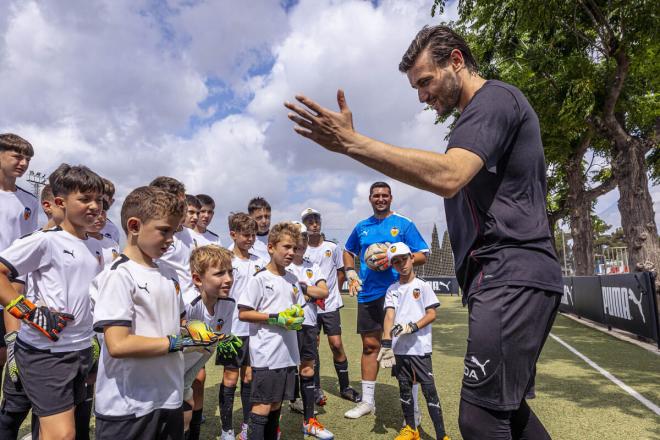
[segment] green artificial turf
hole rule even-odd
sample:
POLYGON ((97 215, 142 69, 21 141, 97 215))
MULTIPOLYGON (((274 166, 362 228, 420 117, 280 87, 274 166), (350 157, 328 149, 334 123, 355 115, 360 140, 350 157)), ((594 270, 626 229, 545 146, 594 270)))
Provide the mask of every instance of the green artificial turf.
MULTIPOLYGON (((549 339, 540 359, 536 383, 537 398, 529 402, 554 439, 598 440, 603 439, 660 439, 660 418, 651 411, 554 340, 549 339)), ((660 356, 582 325, 559 315, 552 332, 658 406, 660 403, 660 356)), ((322 335, 321 352, 321 382, 328 398, 327 406, 320 408, 319 420, 341 440, 393 439, 400 429, 402 420, 397 383, 388 370, 381 370, 376 389, 376 415, 354 420, 344 419, 343 414, 354 405, 339 398, 337 380, 327 342, 322 335)), ((461 306, 460 298, 443 296, 433 331, 433 358, 434 374, 441 401, 447 431, 452 439, 461 439, 457 424, 460 386, 463 373, 463 362, 467 333, 467 310, 461 306)), ((351 384, 360 391, 360 361, 361 345, 359 336, 355 333, 356 303, 355 299, 344 296, 345 306, 342 310, 343 338, 349 361, 351 384)), ((207 369, 205 408, 206 423, 202 427, 202 439, 215 439, 219 435, 220 423, 217 403, 218 385, 223 370, 209 362, 207 369)), ((285 403, 282 413, 281 427, 283 440, 303 438, 300 429, 302 415, 291 413, 285 403)), ((422 439, 434 439, 434 430, 423 404, 422 439)), ((235 430, 239 429, 242 416, 238 391, 235 400, 234 422, 235 430)), ((24 426, 22 433, 28 433, 28 427, 24 426)))

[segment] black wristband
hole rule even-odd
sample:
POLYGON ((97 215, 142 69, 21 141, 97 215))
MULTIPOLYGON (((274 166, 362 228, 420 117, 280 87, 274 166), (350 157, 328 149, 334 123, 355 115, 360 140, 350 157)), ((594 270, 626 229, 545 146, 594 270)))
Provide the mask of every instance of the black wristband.
POLYGON ((418 323, 410 322, 409 325, 412 329, 412 333, 419 331, 419 328, 417 324, 418 323))
POLYGON ((355 268, 353 267, 345 267, 343 268, 345 273, 346 272, 347 272, 351 270, 355 270, 355 268))
POLYGON ((390 339, 383 339, 382 341, 381 339, 381 344, 382 348, 392 348, 392 340, 390 339))
POLYGON ((300 283, 301 290, 303 294, 303 295, 307 296, 307 292, 308 288, 307 284, 302 283, 301 285, 300 283))
POLYGON ((276 313, 272 313, 268 315, 269 317, 269 319, 273 319, 277 320, 279 316, 280 315, 276 313))

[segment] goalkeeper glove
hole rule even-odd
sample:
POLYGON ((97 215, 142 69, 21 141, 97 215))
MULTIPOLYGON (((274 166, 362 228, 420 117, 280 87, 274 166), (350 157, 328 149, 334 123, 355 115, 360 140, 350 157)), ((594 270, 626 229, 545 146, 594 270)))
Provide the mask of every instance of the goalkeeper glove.
POLYGON ((7 350, 7 359, 6 361, 7 373, 14 384, 17 384, 19 381, 18 368, 15 357, 14 352, 14 347, 18 331, 12 331, 4 336, 5 341, 7 350))
POLYGON ((20 295, 9 303, 6 308, 9 313, 16 318, 25 322, 33 327, 42 333, 52 341, 58 341, 59 335, 67 324, 75 319, 74 315, 66 313, 62 313, 51 310, 45 306, 38 307, 22 295, 20 295))
POLYGON ((381 341, 381 348, 377 356, 377 360, 382 368, 392 368, 396 363, 395 356, 393 352, 392 345, 392 340, 385 339, 381 341))
POLYGON ((299 330, 302 328, 302 324, 304 320, 304 313, 300 305, 295 304, 284 311, 274 314, 270 314, 267 320, 268 324, 285 328, 287 330, 299 330))
POLYGON ((356 271, 352 268, 348 268, 346 271, 346 276, 348 281, 348 285, 349 291, 350 296, 354 296, 358 294, 362 289, 362 282, 359 277, 356 271))
POLYGON ((91 339, 91 344, 93 361, 96 362, 98 361, 100 357, 100 353, 101 349, 98 338, 95 334, 91 339))
POLYGON ((221 358, 226 359, 230 359, 236 357, 238 354, 238 350, 243 346, 243 342, 240 338, 233 334, 220 334, 218 344, 216 349, 217 353, 221 358))
POLYGON ((168 338, 170 345, 169 350, 170 352, 179 351, 189 348, 205 349, 217 342, 218 337, 206 323, 201 321, 194 320, 188 322, 183 326, 181 328, 181 335, 170 335, 168 338))
POLYGON ((382 253, 375 254, 371 257, 376 259, 373 263, 378 269, 378 270, 383 271, 389 269, 390 265, 390 262, 387 256, 387 252, 380 252, 382 253))
POLYGON ((418 331, 419 329, 417 324, 413 322, 409 322, 409 323, 402 326, 401 324, 397 324, 391 329, 390 334, 391 337, 397 337, 402 335, 414 333, 418 331))

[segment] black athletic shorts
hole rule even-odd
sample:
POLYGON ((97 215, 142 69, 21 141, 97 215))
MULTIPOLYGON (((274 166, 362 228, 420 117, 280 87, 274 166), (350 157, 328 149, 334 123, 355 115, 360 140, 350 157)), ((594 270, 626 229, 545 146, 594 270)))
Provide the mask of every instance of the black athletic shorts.
POLYGON ((467 297, 469 312, 469 330, 467 350, 464 361, 464 373, 461 397, 472 404, 498 411, 517 410, 529 388, 534 382, 535 366, 556 316, 561 295, 531 287, 504 286, 472 293, 467 297))
POLYGON ((357 320, 357 333, 382 332, 385 313, 384 308, 385 296, 372 301, 364 303, 358 303, 357 320))
POLYGON ((334 311, 325 313, 318 313, 317 318, 317 325, 320 334, 321 329, 327 336, 332 336, 341 335, 342 332, 341 327, 341 320, 340 309, 334 311))
POLYGON ((5 366, 4 370, 4 375, 2 387, 2 401, 0 409, 8 412, 17 413, 28 411, 32 408, 32 404, 26 394, 21 382, 15 383, 11 381, 10 376, 7 371, 8 367, 5 366))
POLYGON ((158 409, 148 414, 141 417, 109 417, 96 414, 95 440, 138 440, 147 439, 170 440, 183 440, 184 434, 183 409, 158 409))
POLYGON ((297 367, 292 366, 277 369, 259 368, 252 368, 251 396, 250 401, 253 403, 274 403, 295 399, 295 382, 297 378, 297 367))
POLYGON ((298 346, 301 360, 303 361, 316 360, 318 349, 317 340, 319 332, 317 326, 309 326, 303 325, 302 329, 297 332, 298 346))
POLYGON ((250 366, 249 341, 249 336, 239 336, 243 344, 241 348, 237 350, 238 354, 234 358, 228 359, 221 358, 216 352, 216 365, 222 365, 229 369, 239 369, 244 366, 250 366))
POLYGON ((425 384, 433 384, 434 382, 431 355, 422 355, 424 356, 414 355, 395 355, 396 364, 392 367, 392 374, 399 382, 403 382, 425 384))

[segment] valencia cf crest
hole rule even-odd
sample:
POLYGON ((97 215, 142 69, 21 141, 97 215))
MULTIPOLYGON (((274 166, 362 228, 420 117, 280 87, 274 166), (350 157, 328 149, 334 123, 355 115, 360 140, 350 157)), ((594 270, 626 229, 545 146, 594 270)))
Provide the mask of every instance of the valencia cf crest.
POLYGON ((324 254, 325 254, 326 257, 331 257, 332 253, 331 250, 327 249, 329 250, 326 250, 324 254))
POLYGON ((29 207, 25 207, 23 214, 23 219, 27 221, 31 216, 32 212, 30 208, 29 207))
POLYGON ((256 265, 255 266, 255 274, 259 272, 261 270, 260 266, 256 265))
POLYGON ((171 278, 172 282, 173 281, 175 289, 177 295, 179 295, 181 290, 179 282, 174 278, 171 278))
POLYGON ((112 249, 112 259, 114 260, 119 257, 119 253, 116 251, 118 250, 112 249))
POLYGON ((96 257, 99 265, 102 266, 103 266, 103 257, 101 252, 100 251, 96 251, 96 257))
POLYGON ((222 329, 224 325, 224 320, 222 319, 218 319, 216 323, 215 330, 216 332, 220 332, 222 329))
POLYGON ((312 279, 313 277, 313 271, 310 269, 306 269, 306 274, 307 278, 312 279))
POLYGON ((413 298, 417 300, 420 296, 421 294, 421 290, 419 288, 415 288, 412 293, 413 294, 413 298))
POLYGON ((399 233, 399 228, 395 226, 391 228, 390 233, 392 237, 397 237, 399 233))
POLYGON ((394 254, 395 253, 397 249, 395 245, 392 245, 390 248, 390 253, 394 254))
POLYGON ((292 300, 294 304, 298 302, 298 297, 299 289, 297 285, 293 284, 292 285, 293 288, 292 293, 292 300))

